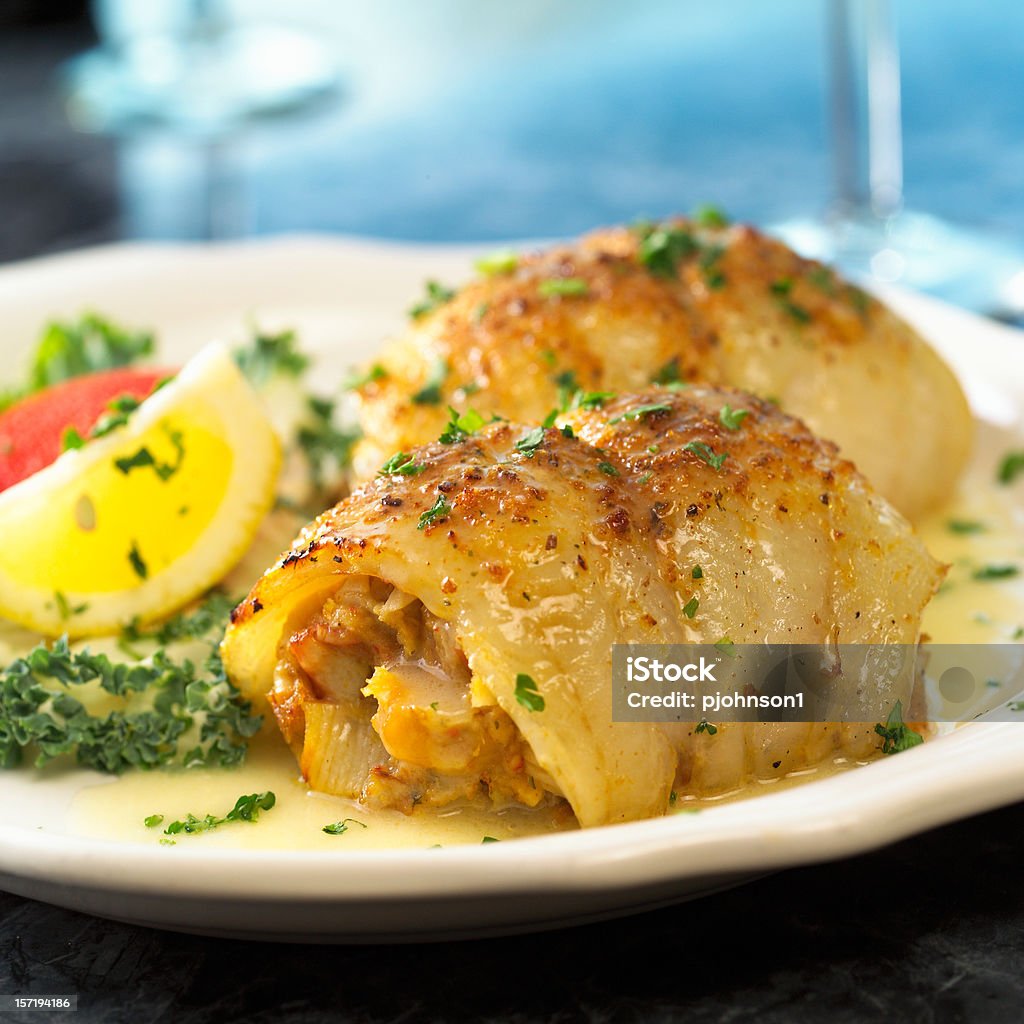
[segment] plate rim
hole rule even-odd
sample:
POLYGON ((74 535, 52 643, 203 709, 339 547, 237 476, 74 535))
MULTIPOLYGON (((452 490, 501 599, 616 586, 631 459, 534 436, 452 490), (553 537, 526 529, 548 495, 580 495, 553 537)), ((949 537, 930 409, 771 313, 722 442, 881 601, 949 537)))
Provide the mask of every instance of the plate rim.
MULTIPOLYGON (((94 885, 110 893, 215 896, 219 899, 330 900, 340 901, 479 896, 515 892, 595 892, 654 882, 684 882, 714 873, 760 871, 857 854, 966 816, 1024 799, 1024 746, 1009 734, 1016 722, 966 726, 950 737, 831 778, 688 815, 517 840, 513 843, 447 847, 429 852, 418 848, 338 852, 174 848, 113 840, 88 839, 0 824, 0 875, 65 887, 94 885), (263 890, 259 880, 297 862, 305 869, 290 889, 263 890), (828 811, 815 824, 806 822, 809 805, 828 811), (845 802, 829 808, 829 796, 838 785, 845 802), (119 860, 119 872, 110 874, 110 856, 119 860), (842 780, 854 776, 864 783, 854 788, 842 780), (760 833, 750 834, 750 819, 760 822, 760 833), (347 867, 339 886, 338 862, 347 867), (397 870, 414 862, 417 872, 397 870)), ((241 260, 271 263, 328 257, 339 261, 466 260, 497 245, 413 244, 375 239, 303 233, 228 242, 119 242, 0 266, 0 305, 13 300, 26 280, 42 285, 81 273, 94 275, 128 265, 134 278, 151 275, 168 260, 203 264, 203 272, 241 260)), ((876 289, 910 320, 941 318, 952 330, 976 332, 992 345, 1024 344, 1024 332, 986 320, 933 298, 891 287, 876 289)))

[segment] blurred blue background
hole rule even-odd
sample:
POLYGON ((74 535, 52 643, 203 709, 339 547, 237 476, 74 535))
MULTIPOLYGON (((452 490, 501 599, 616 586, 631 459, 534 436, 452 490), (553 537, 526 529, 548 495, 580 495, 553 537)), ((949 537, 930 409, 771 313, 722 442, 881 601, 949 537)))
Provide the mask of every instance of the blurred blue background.
MULTIPOLYGON (((651 0, 629 5, 602 0, 492 4, 461 0, 356 2, 352 0, 237 0, 224 6, 241 21, 269 21, 311 31, 338 63, 342 89, 311 110, 236 127, 212 142, 157 128, 94 136, 75 131, 68 120, 87 121, 61 91, 61 70, 69 56, 93 46, 97 12, 77 3, 38 5, 10 0, 14 12, 0 32, 0 214, 0 256, 7 259, 108 238, 262 234, 313 229, 398 239, 460 241, 570 234, 606 222, 687 209, 710 200, 739 217, 764 222, 824 211, 832 191, 826 100, 825 0, 732 0, 711 6, 691 0, 651 0), (212 228, 200 207, 211 187, 221 212, 212 228)), ((906 198, 915 207, 1024 241, 1024 5, 1017 0, 896 0, 902 63, 906 198)), ((129 10, 152 10, 156 0, 119 0, 129 10)))

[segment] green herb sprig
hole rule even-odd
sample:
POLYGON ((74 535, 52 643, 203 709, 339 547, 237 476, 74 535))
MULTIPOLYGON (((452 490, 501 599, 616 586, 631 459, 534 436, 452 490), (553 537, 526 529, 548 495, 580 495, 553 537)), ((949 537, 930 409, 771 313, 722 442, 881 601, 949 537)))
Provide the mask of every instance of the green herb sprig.
POLYGON ((421 514, 418 521, 417 529, 422 530, 438 522, 448 518, 453 508, 444 494, 439 494, 433 506, 421 514))
MULTIPOLYGON (((225 824, 237 822, 256 823, 259 819, 261 812, 270 811, 276 804, 276 795, 271 791, 240 796, 232 809, 223 816, 208 814, 200 817, 190 813, 182 820, 173 821, 163 831, 166 836, 193 835, 211 831, 225 824)), ((164 821, 164 815, 151 815, 145 819, 146 827, 156 827, 164 821)))
POLYGON ((897 700, 884 725, 880 723, 875 725, 875 731, 883 740, 881 750, 884 755, 896 754, 923 743, 923 737, 904 723, 902 705, 901 701, 897 700))
POLYGON ((712 468, 719 471, 728 457, 728 453, 716 453, 711 446, 703 442, 693 441, 684 445, 682 450, 691 452, 712 468))
POLYGON ((237 366, 253 386, 260 387, 276 376, 299 378, 309 366, 310 358, 298 350, 297 334, 291 329, 275 333, 265 333, 256 329, 248 344, 235 350, 233 356, 237 366))
POLYGON ((517 673, 515 687, 515 698, 517 702, 531 712, 544 712, 546 705, 545 699, 541 694, 537 684, 531 676, 525 673, 517 673))
POLYGON ((434 280, 427 280, 425 284, 425 297, 411 307, 408 312, 410 317, 415 320, 419 319, 434 311, 454 298, 456 294, 454 290, 445 286, 434 280))
POLYGON ((451 445, 465 440, 470 436, 480 430, 486 423, 482 415, 472 408, 460 413, 449 405, 449 420, 438 439, 440 444, 451 445))
POLYGON ((365 829, 369 826, 355 818, 345 818, 341 820, 324 826, 321 831, 326 834, 331 835, 341 835, 348 831, 350 824, 357 825, 365 829))
POLYGON ((638 406, 608 420, 609 425, 629 420, 637 420, 647 416, 664 412, 670 412, 672 408, 671 404, 666 402, 661 402, 638 406))

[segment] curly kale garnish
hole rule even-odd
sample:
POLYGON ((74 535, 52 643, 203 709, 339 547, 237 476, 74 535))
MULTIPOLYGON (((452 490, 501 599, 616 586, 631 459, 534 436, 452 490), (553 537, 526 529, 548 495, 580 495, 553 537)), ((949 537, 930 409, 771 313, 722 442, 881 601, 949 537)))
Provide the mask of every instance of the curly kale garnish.
POLYGON ((105 655, 71 651, 65 637, 48 647, 41 644, 0 673, 0 767, 18 766, 28 750, 38 768, 62 756, 72 756, 80 766, 109 773, 168 766, 227 766, 239 764, 245 757, 247 739, 258 731, 261 720, 226 678, 218 651, 214 649, 199 668, 190 660, 175 661, 160 649, 147 662, 131 665, 111 662, 105 655), (125 707, 95 715, 71 693, 76 686, 88 685, 124 702, 125 707))
POLYGON ((122 630, 120 646, 132 654, 136 654, 125 646, 151 640, 162 647, 182 641, 208 639, 214 647, 220 642, 231 612, 240 601, 219 589, 210 590, 200 603, 190 610, 179 612, 153 626, 142 626, 138 619, 134 619, 122 630))
POLYGON ((126 329, 94 313, 87 313, 74 322, 51 322, 46 328, 36 350, 30 370, 30 390, 36 391, 68 379, 96 371, 131 365, 141 359, 154 354, 154 341, 152 332, 126 329))

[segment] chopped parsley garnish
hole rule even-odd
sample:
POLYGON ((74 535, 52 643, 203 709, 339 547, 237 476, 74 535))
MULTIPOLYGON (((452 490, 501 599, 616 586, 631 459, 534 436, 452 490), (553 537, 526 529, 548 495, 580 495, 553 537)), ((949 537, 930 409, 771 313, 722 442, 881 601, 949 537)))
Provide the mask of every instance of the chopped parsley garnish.
POLYGON ((71 605, 65 594, 60 591, 55 591, 54 596, 54 600, 59 614, 62 619, 66 620, 76 615, 82 614, 88 610, 89 605, 84 603, 74 606, 71 605))
POLYGON ((653 472, 647 471, 640 476, 637 481, 638 485, 643 485, 650 481, 653 476, 653 472))
POLYGON ((446 361, 442 358, 438 358, 433 363, 424 386, 412 395, 413 404, 440 404, 442 399, 442 388, 449 373, 449 368, 446 361))
POLYGON ((703 578, 703 570, 701 565, 693 565, 691 572, 691 578, 695 580, 703 578))
POLYGON ((706 721, 706 719, 701 719, 694 731, 696 734, 705 733, 710 736, 716 735, 718 731, 718 727, 706 721))
POLYGON ((986 527, 984 523, 974 520, 950 519, 946 525, 948 530, 952 533, 966 535, 982 533, 986 531, 986 527))
POLYGON ((923 737, 904 723, 901 702, 897 700, 884 726, 880 723, 875 725, 875 731, 883 740, 881 751, 886 755, 896 754, 923 743, 923 737))
POLYGON ((114 464, 121 473, 127 475, 136 469, 151 468, 158 478, 166 483, 181 467, 185 453, 181 431, 164 429, 176 453, 174 463, 158 461, 152 454, 148 447, 143 446, 131 455, 115 459, 114 464))
POLYGON ((148 579, 148 566, 142 557, 137 545, 137 542, 133 541, 127 556, 133 570, 142 581, 148 579))
POLYGON ((615 393, 611 392, 586 392, 581 390, 577 390, 570 400, 569 407, 570 410, 582 409, 587 410, 592 410, 601 407, 608 400, 615 398, 615 393))
POLYGON ((770 289, 777 299, 782 309, 791 317, 801 323, 808 323, 811 319, 811 315, 805 308, 792 301, 790 297, 794 282, 792 278, 781 278, 771 283, 770 289))
POLYGON ((835 295, 835 279, 832 271, 828 268, 824 266, 816 266, 807 273, 806 277, 809 282, 825 294, 831 296, 835 295))
POLYGON ((597 464, 597 469, 602 473, 609 476, 619 476, 620 474, 617 468, 610 461, 602 461, 597 464))
POLYGON ((683 384, 680 372, 679 361, 679 357, 674 357, 658 369, 651 379, 651 383, 665 386, 683 384))
POLYGON ((693 619, 695 616, 699 606, 699 598, 693 595, 683 608, 683 614, 688 618, 693 619))
POLYGON ((567 277, 563 278, 551 278, 541 281, 538 286, 538 292, 543 298, 560 297, 580 297, 589 295, 589 287, 585 279, 575 277, 567 277))
POLYGON ((529 458, 532 458, 544 440, 545 432, 544 427, 536 427, 529 431, 515 443, 515 448, 529 458))
POLYGON ((413 319, 419 319, 455 298, 455 291, 442 285, 434 280, 428 280, 425 284, 425 297, 410 308, 407 314, 413 319))
POLYGON ((449 420, 438 439, 440 443, 450 445, 464 440, 484 426, 486 421, 475 409, 469 409, 462 413, 449 406, 449 420))
MULTIPOLYGON (((276 795, 271 791, 240 796, 233 807, 223 818, 209 814, 199 817, 190 813, 185 819, 172 822, 164 830, 164 835, 191 835, 207 832, 227 823, 240 822, 254 823, 258 821, 261 812, 269 811, 276 805, 276 795)), ((149 821, 155 816, 151 816, 145 821, 149 821)))
POLYGON ((734 409, 728 404, 724 404, 720 411, 719 420, 726 429, 733 430, 738 430, 741 425, 743 420, 749 415, 749 411, 744 409, 734 409))
POLYGON ((539 691, 536 683, 530 675, 523 673, 518 673, 516 677, 515 690, 515 698, 518 703, 532 712, 541 712, 545 710, 545 700, 539 691))
POLYGON ((559 406, 563 409, 565 409, 574 395, 580 390, 578 380, 574 371, 570 369, 561 372, 553 378, 555 383, 559 389, 559 406))
POLYGON ((350 462, 352 448, 361 436, 358 430, 341 429, 335 422, 335 403, 329 399, 307 396, 308 418, 298 431, 296 440, 307 461, 313 484, 318 490, 322 489, 327 479, 350 462))
POLYGON ((92 439, 105 436, 126 424, 130 415, 138 409, 141 403, 133 396, 125 394, 112 399, 108 404, 106 413, 100 417, 90 431, 88 437, 92 439))
POLYGON ((510 273, 518 267, 519 257, 517 253, 509 249, 502 249, 489 254, 476 261, 474 265, 476 270, 484 275, 491 276, 501 275, 510 273))
POLYGON ((68 426, 63 432, 61 439, 61 452, 80 449, 86 444, 86 440, 79 432, 76 428, 68 426))
POLYGON ((287 330, 276 334, 265 334, 257 330, 248 346, 237 350, 233 354, 236 364, 252 385, 259 387, 276 376, 299 378, 309 366, 309 358, 297 350, 297 338, 294 331, 287 330))
POLYGON ((722 289, 726 282, 726 277, 717 264, 726 251, 724 247, 715 245, 703 248, 698 262, 703 275, 706 286, 712 290, 722 289))
POLYGON ((153 828, 162 824, 165 819, 164 815, 159 814, 148 815, 144 820, 144 824, 146 828, 153 828))
POLYGON ((975 570, 972 574, 973 579, 981 581, 988 581, 1012 578, 1018 576, 1021 570, 1017 565, 1011 564, 989 564, 975 570))
POLYGON ((868 315, 870 303, 870 299, 867 293, 861 289, 850 284, 847 288, 847 292, 849 299, 855 310, 862 318, 868 315))
POLYGON ((490 836, 484 836, 481 841, 481 844, 486 844, 497 843, 501 841, 494 837, 490 836))
POLYGON ((734 642, 729 637, 723 637, 718 641, 714 645, 719 652, 728 657, 736 657, 735 646, 734 642))
POLYGON ((388 378, 389 374, 386 368, 379 363, 373 363, 370 367, 361 372, 352 374, 343 381, 342 390, 358 390, 370 383, 379 382, 388 378))
POLYGON ((70 651, 66 637, 48 647, 41 644, 0 671, 0 768, 17 766, 26 751, 33 755, 33 763, 38 767, 62 756, 73 756, 80 766, 114 774, 132 768, 148 769, 167 765, 230 766, 245 759, 245 741, 258 731, 261 720, 227 679, 215 647, 199 670, 190 660, 174 661, 162 650, 156 651, 148 664, 113 663, 104 655, 70 651), (71 692, 75 687, 89 684, 120 700, 116 709, 93 715, 71 692))
POLYGON ((438 521, 444 520, 450 515, 452 508, 444 494, 439 494, 435 503, 431 508, 425 511, 420 515, 417 528, 421 530, 433 525, 438 521))
POLYGON ((1009 485, 1020 475, 1024 472, 1024 450, 1007 452, 999 464, 997 475, 998 482, 1005 485, 1009 485))
POLYGON ((720 470, 728 457, 728 453, 716 454, 713 448, 709 445, 703 442, 698 442, 690 442, 683 446, 683 451, 688 451, 692 452, 696 455, 704 462, 715 470, 720 470))
POLYGON ((700 206, 694 211, 693 219, 699 226, 709 228, 724 228, 730 225, 730 219, 720 208, 713 205, 705 204, 700 206))
POLYGON ((802 324, 809 323, 812 319, 811 314, 802 306, 788 299, 783 299, 779 301, 782 309, 794 320, 802 324))
POLYGON ((345 818, 337 822, 327 825, 322 828, 322 832, 329 835, 341 835, 348 831, 349 824, 354 824, 366 829, 367 825, 357 819, 351 818, 345 818))
POLYGON ((677 273, 680 263, 696 254, 700 248, 699 244, 690 232, 684 228, 664 227, 656 227, 648 224, 637 227, 641 238, 638 250, 638 260, 653 275, 665 277, 674 277, 677 273))
POLYGON ((663 412, 670 412, 672 408, 671 404, 663 402, 661 403, 653 403, 639 406, 612 418, 608 422, 612 424, 627 420, 638 420, 648 415, 663 412))
POLYGON ((422 472, 425 467, 415 462, 411 454, 399 451, 387 460, 377 473, 381 476, 396 475, 411 476, 422 472))

